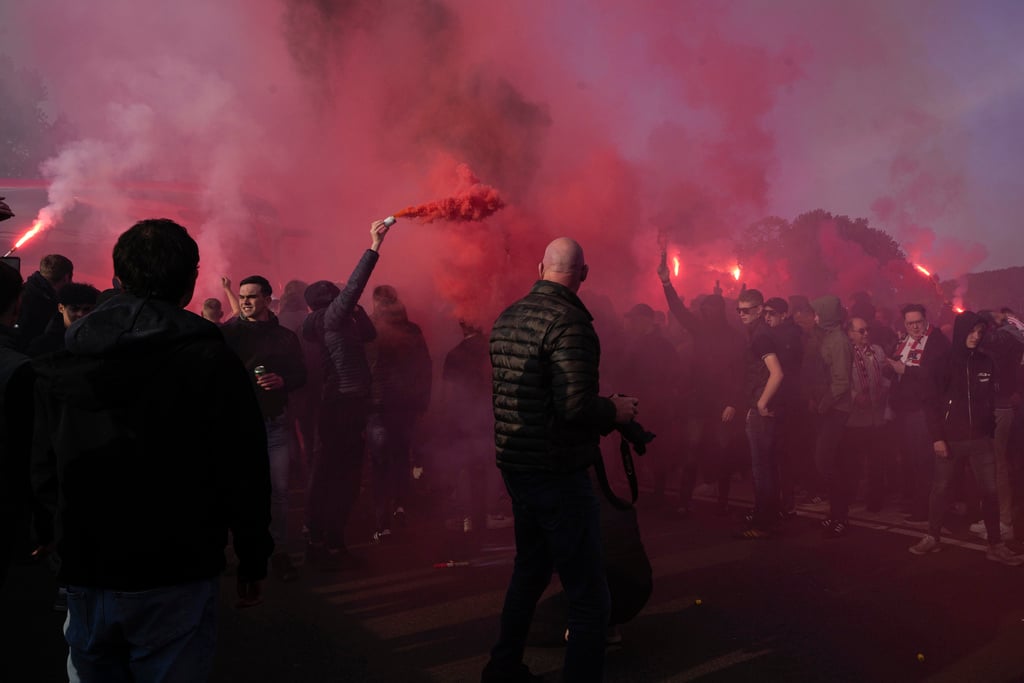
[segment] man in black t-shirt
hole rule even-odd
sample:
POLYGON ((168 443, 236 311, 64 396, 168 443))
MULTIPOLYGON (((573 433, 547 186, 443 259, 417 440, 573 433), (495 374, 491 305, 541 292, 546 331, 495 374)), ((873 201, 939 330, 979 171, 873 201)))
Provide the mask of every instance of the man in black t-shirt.
POLYGON ((746 418, 746 431, 750 446, 755 498, 754 510, 748 524, 737 532, 737 538, 746 539, 769 538, 777 517, 779 490, 774 444, 776 427, 776 411, 780 409, 775 400, 782 386, 784 375, 778 352, 775 338, 763 317, 764 298, 759 290, 749 289, 740 293, 736 310, 747 330, 750 346, 747 362, 746 380, 748 407, 746 418))

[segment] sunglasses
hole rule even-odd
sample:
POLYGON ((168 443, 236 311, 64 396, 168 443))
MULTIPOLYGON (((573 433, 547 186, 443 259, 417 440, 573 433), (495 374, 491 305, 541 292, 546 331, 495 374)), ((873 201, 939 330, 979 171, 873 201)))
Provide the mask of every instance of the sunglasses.
POLYGON ((762 306, 752 306, 750 307, 738 307, 735 309, 738 314, 742 315, 746 314, 750 314, 751 312, 756 310, 762 306))

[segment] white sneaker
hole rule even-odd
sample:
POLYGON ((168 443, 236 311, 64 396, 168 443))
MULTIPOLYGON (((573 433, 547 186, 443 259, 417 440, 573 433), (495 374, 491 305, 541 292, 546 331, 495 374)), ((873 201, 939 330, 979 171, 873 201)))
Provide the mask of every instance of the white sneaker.
POLYGON ((1016 555, 1003 543, 999 543, 994 545, 990 545, 986 554, 987 559, 1009 566, 1019 566, 1024 564, 1024 556, 1016 555))
POLYGON ((926 535, 917 543, 909 548, 909 552, 916 555, 923 555, 941 551, 941 546, 939 540, 933 536, 929 535, 926 535))
MULTIPOLYGON (((987 530, 983 521, 979 521, 970 525, 969 532, 983 539, 987 539, 987 530)), ((1001 539, 1012 539, 1014 531, 1012 526, 1000 522, 999 526, 1001 539)))

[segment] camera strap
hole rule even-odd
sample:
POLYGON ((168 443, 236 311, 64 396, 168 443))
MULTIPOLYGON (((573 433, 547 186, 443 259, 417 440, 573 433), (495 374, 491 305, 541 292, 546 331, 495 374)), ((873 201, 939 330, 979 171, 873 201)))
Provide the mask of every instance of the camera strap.
POLYGON ((631 500, 628 502, 618 497, 612 489, 607 477, 607 475, 602 456, 597 458, 595 464, 595 472, 602 490, 612 506, 620 510, 631 510, 638 497, 638 483, 630 444, 625 437, 620 437, 620 444, 619 448, 624 470, 629 484, 631 500))

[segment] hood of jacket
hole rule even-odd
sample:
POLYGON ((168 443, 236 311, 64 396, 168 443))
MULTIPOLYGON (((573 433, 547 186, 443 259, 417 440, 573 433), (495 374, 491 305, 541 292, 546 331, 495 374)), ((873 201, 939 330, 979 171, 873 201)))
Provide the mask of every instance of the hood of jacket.
POLYGON ((153 299, 143 299, 127 293, 122 293, 108 300, 88 315, 71 325, 65 336, 67 350, 77 355, 100 356, 106 355, 113 351, 150 345, 172 344, 184 340, 201 338, 220 339, 222 334, 216 325, 171 303, 153 299))
POLYGON ((818 324, 823 328, 832 328, 839 327, 843 320, 843 308, 840 299, 833 295, 826 295, 813 301, 811 305, 818 318, 818 324))
POLYGON ((966 344, 967 338, 976 325, 984 323, 983 317, 972 311, 966 311, 956 316, 954 322, 952 340, 952 353, 959 358, 964 358, 974 354, 978 349, 967 349, 966 344))

